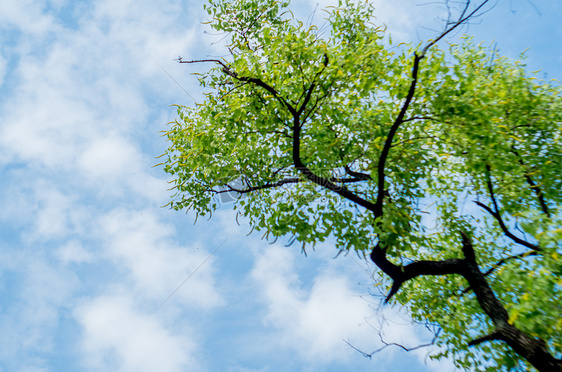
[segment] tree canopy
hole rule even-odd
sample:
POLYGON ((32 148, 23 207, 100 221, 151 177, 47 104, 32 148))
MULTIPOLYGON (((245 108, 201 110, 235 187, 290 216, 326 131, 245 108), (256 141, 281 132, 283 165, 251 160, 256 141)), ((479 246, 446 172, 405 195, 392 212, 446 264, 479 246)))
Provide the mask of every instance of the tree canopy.
POLYGON ((288 237, 301 243, 304 250, 330 238, 342 252, 354 251, 371 259, 379 270, 380 282, 389 288, 386 300, 407 306, 414 320, 434 322, 443 329, 435 343, 440 347, 434 357, 452 357, 458 367, 497 371, 533 366, 540 371, 562 371, 562 208, 562 93, 559 85, 538 80, 527 72, 523 61, 512 61, 464 36, 440 50, 437 41, 475 14, 468 2, 457 19, 448 23, 444 32, 424 45, 394 45, 384 28, 371 23, 375 10, 366 2, 340 1, 339 6, 328 9, 327 25, 322 29, 296 21, 288 10, 289 0, 210 0, 206 7, 214 29, 228 34, 228 58, 179 62, 213 64, 198 80, 209 91, 203 102, 193 107, 178 106, 178 117, 166 133, 170 146, 164 157, 165 171, 172 175, 175 194, 170 204, 173 209, 193 209, 197 215, 208 215, 221 206, 217 196, 235 193, 234 207, 268 238, 288 237))

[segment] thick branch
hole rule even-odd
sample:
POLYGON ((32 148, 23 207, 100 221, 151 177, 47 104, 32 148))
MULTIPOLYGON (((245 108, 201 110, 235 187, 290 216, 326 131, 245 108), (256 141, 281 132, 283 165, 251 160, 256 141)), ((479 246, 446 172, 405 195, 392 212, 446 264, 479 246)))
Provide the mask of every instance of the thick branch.
POLYGON ((468 343, 468 346, 474 346, 484 342, 496 340, 500 340, 500 336, 498 332, 493 332, 493 333, 478 338, 473 340, 468 343))
POLYGON ((371 253, 371 258, 376 265, 393 280, 393 286, 385 301, 387 301, 397 292, 403 282, 421 275, 436 275, 459 274, 465 278, 474 292, 477 300, 482 309, 491 320, 494 325, 494 330, 490 335, 479 338, 470 342, 469 345, 475 345, 485 341, 498 340, 504 341, 516 352, 541 372, 562 371, 562 360, 556 359, 550 352, 546 344, 542 339, 532 337, 508 322, 508 312, 497 298, 487 281, 485 276, 479 269, 471 240, 467 234, 462 231, 462 249, 465 259, 451 259, 440 261, 418 261, 405 266, 401 266, 391 263, 386 257, 386 252, 378 243, 371 253))
MULTIPOLYGON (((503 306, 497 298, 488 283, 485 276, 480 270, 476 262, 466 259, 466 267, 463 276, 468 282, 474 292, 478 302, 483 311, 489 316, 493 323, 495 330, 491 334, 496 339, 504 341, 517 353, 524 358, 532 365, 540 371, 562 371, 562 360, 557 359, 550 353, 546 344, 542 339, 532 337, 508 322, 508 312, 503 306)), ((473 252, 471 240, 463 236, 463 252, 465 249, 473 252)), ((473 344, 480 339, 472 341, 473 344)), ((485 336, 481 341, 485 341, 485 336)))
POLYGON ((418 276, 427 275, 437 275, 460 274, 463 269, 463 264, 464 260, 460 259, 451 259, 439 261, 416 261, 405 266, 397 265, 389 261, 386 257, 386 251, 378 243, 371 253, 371 260, 386 274, 393 280, 393 284, 391 290, 387 296, 385 302, 389 301, 395 293, 397 293, 403 283, 418 276))
POLYGON ((371 176, 369 174, 358 172, 353 171, 347 164, 344 168, 347 174, 348 174, 356 179, 361 180, 370 180, 371 178, 371 176))

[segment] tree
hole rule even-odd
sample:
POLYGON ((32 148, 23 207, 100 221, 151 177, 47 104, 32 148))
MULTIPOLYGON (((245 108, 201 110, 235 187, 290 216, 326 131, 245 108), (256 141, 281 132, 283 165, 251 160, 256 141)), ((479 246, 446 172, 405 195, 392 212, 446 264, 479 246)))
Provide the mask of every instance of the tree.
POLYGON ((562 143, 562 96, 560 88, 527 75, 523 62, 513 62, 465 37, 445 50, 437 49, 437 42, 480 11, 487 0, 472 9, 468 0, 456 20, 448 22, 445 31, 424 45, 394 45, 383 29, 370 23, 374 9, 368 4, 345 0, 329 11, 327 31, 304 25, 289 14, 287 0, 211 0, 207 6, 213 29, 229 34, 229 58, 179 62, 215 64, 198 81, 211 91, 197 107, 178 107, 178 117, 166 134, 171 144, 164 158, 165 171, 172 175, 176 193, 170 204, 173 209, 193 209, 198 216, 212 213, 220 204, 216 197, 226 193, 238 195, 234 207, 268 238, 288 236, 302 244, 302 250, 331 238, 342 252, 354 251, 370 258, 379 270, 380 280, 389 290, 386 300, 408 306, 414 320, 430 320, 443 329, 436 341, 441 350, 435 357, 452 356, 458 366, 494 371, 533 366, 540 371, 562 371, 562 305, 560 293, 562 285, 562 143))

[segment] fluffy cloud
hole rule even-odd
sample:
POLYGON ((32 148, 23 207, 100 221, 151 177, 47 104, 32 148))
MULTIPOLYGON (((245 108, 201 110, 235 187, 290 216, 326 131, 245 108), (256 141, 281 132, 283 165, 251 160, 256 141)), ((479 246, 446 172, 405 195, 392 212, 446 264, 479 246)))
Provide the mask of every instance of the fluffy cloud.
MULTIPOLYGON (((169 88, 173 83, 153 60, 167 60, 163 68, 171 70, 177 66, 169 67, 177 53, 186 51, 193 42, 189 23, 182 30, 171 26, 185 9, 180 2, 169 2, 165 7, 147 1, 145 6, 129 1, 97 2, 89 12, 81 13, 67 3, 30 4, 26 7, 2 4, 6 9, 7 27, 21 27, 15 35, 19 46, 7 47, 16 63, 12 76, 18 79, 18 85, 10 85, 11 93, 8 100, 3 100, 0 115, 0 162, 6 163, 22 161, 45 169, 68 173, 81 178, 81 187, 88 186, 121 197, 124 189, 161 202, 165 184, 153 176, 149 168, 156 163, 154 157, 140 151, 139 142, 149 136, 155 138, 167 120, 161 115, 161 122, 151 122, 147 92, 157 93, 170 99, 176 88, 169 88), (30 9, 42 11, 33 22, 43 24, 40 37, 34 37, 33 28, 24 27, 30 9), (62 21, 64 16, 73 19, 71 26, 81 26, 75 31, 62 21)), ((0 57, 0 73, 4 70, 5 60, 0 57)))
POLYGON ((349 357, 348 348, 342 340, 347 339, 364 342, 370 336, 365 333, 366 318, 373 315, 368 303, 352 290, 346 277, 328 270, 315 277, 313 286, 307 290, 301 287, 293 263, 293 257, 289 250, 275 246, 270 248, 259 257, 252 273, 253 278, 262 285, 263 293, 268 306, 267 321, 280 330, 283 345, 294 349, 306 360, 320 360, 327 362, 349 357))
POLYGON ((55 254, 58 260, 64 264, 75 263, 86 263, 94 261, 94 255, 84 247, 79 240, 69 240, 57 250, 55 254))
MULTIPOLYGON (((0 23, 2 23, 4 28, 12 28, 24 30, 29 33, 36 35, 40 35, 53 30, 55 23, 53 17, 44 14, 43 11, 46 6, 45 2, 33 0, 23 0, 21 1, 4 1, 0 3, 0 23)), ((60 1, 52 1, 49 3, 53 4, 60 3, 60 1)))
POLYGON ((138 311, 135 307, 131 299, 122 294, 121 295, 100 297, 90 301, 86 301, 76 310, 75 314, 85 333, 82 346, 86 355, 86 366, 88 370, 101 371, 142 372, 165 371, 170 372, 187 370, 192 371, 198 370, 198 363, 194 357, 195 345, 184 335, 174 334, 165 328, 155 318, 138 311))
MULTIPOLYGON (((265 324, 274 328, 273 334, 269 339, 278 340, 275 348, 288 349, 300 357, 311 370, 321 370, 329 366, 336 366, 342 363, 357 363, 361 355, 350 347, 345 341, 365 352, 369 353, 382 347, 381 337, 386 343, 395 343, 409 347, 414 347, 428 342, 431 338, 424 327, 417 327, 412 324, 407 312, 376 304, 378 300, 365 292, 365 286, 361 285, 362 291, 353 288, 351 280, 365 280, 365 275, 358 275, 356 263, 351 266, 333 260, 326 254, 320 260, 321 270, 311 277, 312 283, 306 284, 299 275, 293 249, 274 246, 259 254, 251 275, 261 289, 262 299, 268 308, 264 320, 265 324)), ((436 363, 426 358, 429 351, 426 347, 407 353, 395 346, 387 348, 374 356, 379 370, 396 370, 411 364, 420 364, 420 370, 435 371, 456 371, 453 365, 447 361, 436 363)), ((342 256, 338 260, 346 260, 342 256)))
POLYGON ((177 318, 184 309, 210 309, 222 304, 222 299, 215 287, 211 259, 177 292, 159 312, 153 312, 207 256, 208 252, 174 242, 174 229, 158 215, 159 207, 168 195, 166 182, 151 169, 159 150, 158 133, 166 122, 166 106, 177 97, 175 85, 153 60, 157 60, 172 74, 178 74, 173 58, 189 49, 194 42, 190 29, 199 26, 178 22, 179 18, 186 17, 187 5, 181 1, 159 2, 105 1, 94 2, 46 1, 25 1, 0 3, 0 39, 2 46, 0 61, 0 83, 4 81, 0 109, 0 161, 4 183, 0 196, 4 206, 0 218, 12 231, 2 236, 1 249, 14 261, 8 269, 4 259, 0 274, 10 278, 10 285, 2 288, 2 297, 12 299, 0 302, 3 330, 0 369, 51 370, 58 354, 67 351, 77 358, 87 356, 87 367, 93 370, 150 371, 197 370, 193 351, 199 342, 189 332, 189 320, 177 318), (82 337, 83 355, 71 348, 77 337, 82 337), (67 326, 74 331, 74 338, 64 334, 67 326))
MULTIPOLYGON (((445 4, 440 2, 421 2, 417 0, 387 1, 389 0, 370 0, 375 8, 374 16, 376 25, 385 26, 387 30, 392 36, 394 41, 401 42, 422 42, 439 34, 443 29, 447 15, 445 4)), ((308 10, 305 11, 305 19, 317 6, 315 21, 321 24, 320 19, 325 18, 325 13, 318 10, 339 5, 337 0, 307 0, 308 10)))
MULTIPOLYGON (((74 318, 82 330, 80 343, 86 369, 96 371, 111 371, 136 372, 161 370, 166 371, 198 371, 205 362, 201 360, 199 347, 204 340, 200 330, 194 330, 191 317, 187 316, 191 310, 210 310, 222 304, 223 300, 214 283, 212 260, 205 262, 210 253, 191 247, 179 246, 174 243, 174 229, 151 211, 115 210, 101 216, 94 223, 94 233, 100 236, 104 250, 98 253, 105 260, 109 260, 117 271, 118 282, 107 282, 99 295, 83 298, 73 312, 74 318), (186 280, 198 268, 197 273, 186 280)), ((63 250, 64 258, 83 260, 85 252, 80 247, 72 246, 63 250)))
MULTIPOLYGON (((169 295, 195 270, 205 261, 210 253, 199 249, 177 246, 172 240, 173 229, 161 221, 150 211, 130 211, 118 210, 103 216, 100 221, 99 235, 104 239, 106 248, 105 256, 114 262, 117 267, 124 271, 136 292, 144 298, 156 301, 162 301, 169 295)), ((194 306, 204 308, 211 308, 219 305, 223 302, 220 294, 216 291, 212 274, 212 260, 210 260, 175 294, 171 302, 180 302, 187 306, 194 306)))
POLYGON ((0 54, 0 87, 2 86, 7 69, 7 62, 5 58, 0 54))
POLYGON ((71 297, 80 285, 80 281, 75 274, 70 271, 52 264, 38 246, 30 249, 20 248, 19 254, 12 254, 9 260, 4 260, 0 266, 3 284, 8 280, 9 285, 0 287, 0 294, 2 298, 9 296, 10 302, 3 301, 0 305, 2 315, 0 319, 0 369, 5 368, 10 371, 46 371, 49 363, 48 358, 56 348, 56 337, 59 328, 72 301, 71 297))

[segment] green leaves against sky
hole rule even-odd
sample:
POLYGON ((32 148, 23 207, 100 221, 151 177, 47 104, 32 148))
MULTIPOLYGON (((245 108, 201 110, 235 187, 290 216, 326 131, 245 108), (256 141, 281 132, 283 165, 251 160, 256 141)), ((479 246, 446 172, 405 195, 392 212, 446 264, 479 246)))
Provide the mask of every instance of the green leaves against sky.
MULTIPOLYGON (((443 43, 444 51, 433 45, 420 61, 415 93, 391 145, 385 165, 384 217, 376 219, 372 212, 311 181, 295 168, 295 151, 305 165, 316 174, 374 204, 378 194, 377 173, 383 147, 411 86, 414 53, 421 53, 423 46, 393 45, 383 28, 372 24, 373 7, 346 1, 326 12, 327 23, 319 27, 294 20, 285 1, 263 0, 241 1, 212 1, 207 5, 213 28, 228 35, 230 55, 224 59, 207 61, 211 68, 199 78, 201 85, 209 89, 205 101, 193 107, 178 107, 178 118, 166 134, 171 143, 164 162, 166 172, 172 175, 175 194, 170 206, 176 209, 191 209, 206 216, 220 206, 218 197, 230 188, 245 193, 233 205, 268 237, 292 236, 305 247, 333 238, 338 249, 369 253, 377 242, 384 242, 390 258, 397 263, 462 257, 460 229, 471 235, 480 267, 510 316, 510 322, 531 335, 545 339, 554 356, 562 353, 561 289, 562 285, 561 211, 562 197, 562 95, 558 84, 539 81, 527 72, 523 63, 511 61, 465 37, 450 45, 443 43), (301 124, 299 147, 295 150, 295 113, 301 124), (528 246, 518 244, 508 233, 528 242, 528 246)), ((461 276, 418 277, 406 283, 394 300, 408 306, 415 320, 437 323, 445 330, 437 341, 444 355, 455 355, 457 365, 496 372, 525 364, 502 342, 483 343, 469 349, 468 342, 489 332, 492 327, 461 276)), ((391 284, 383 274, 379 280, 391 284)))

